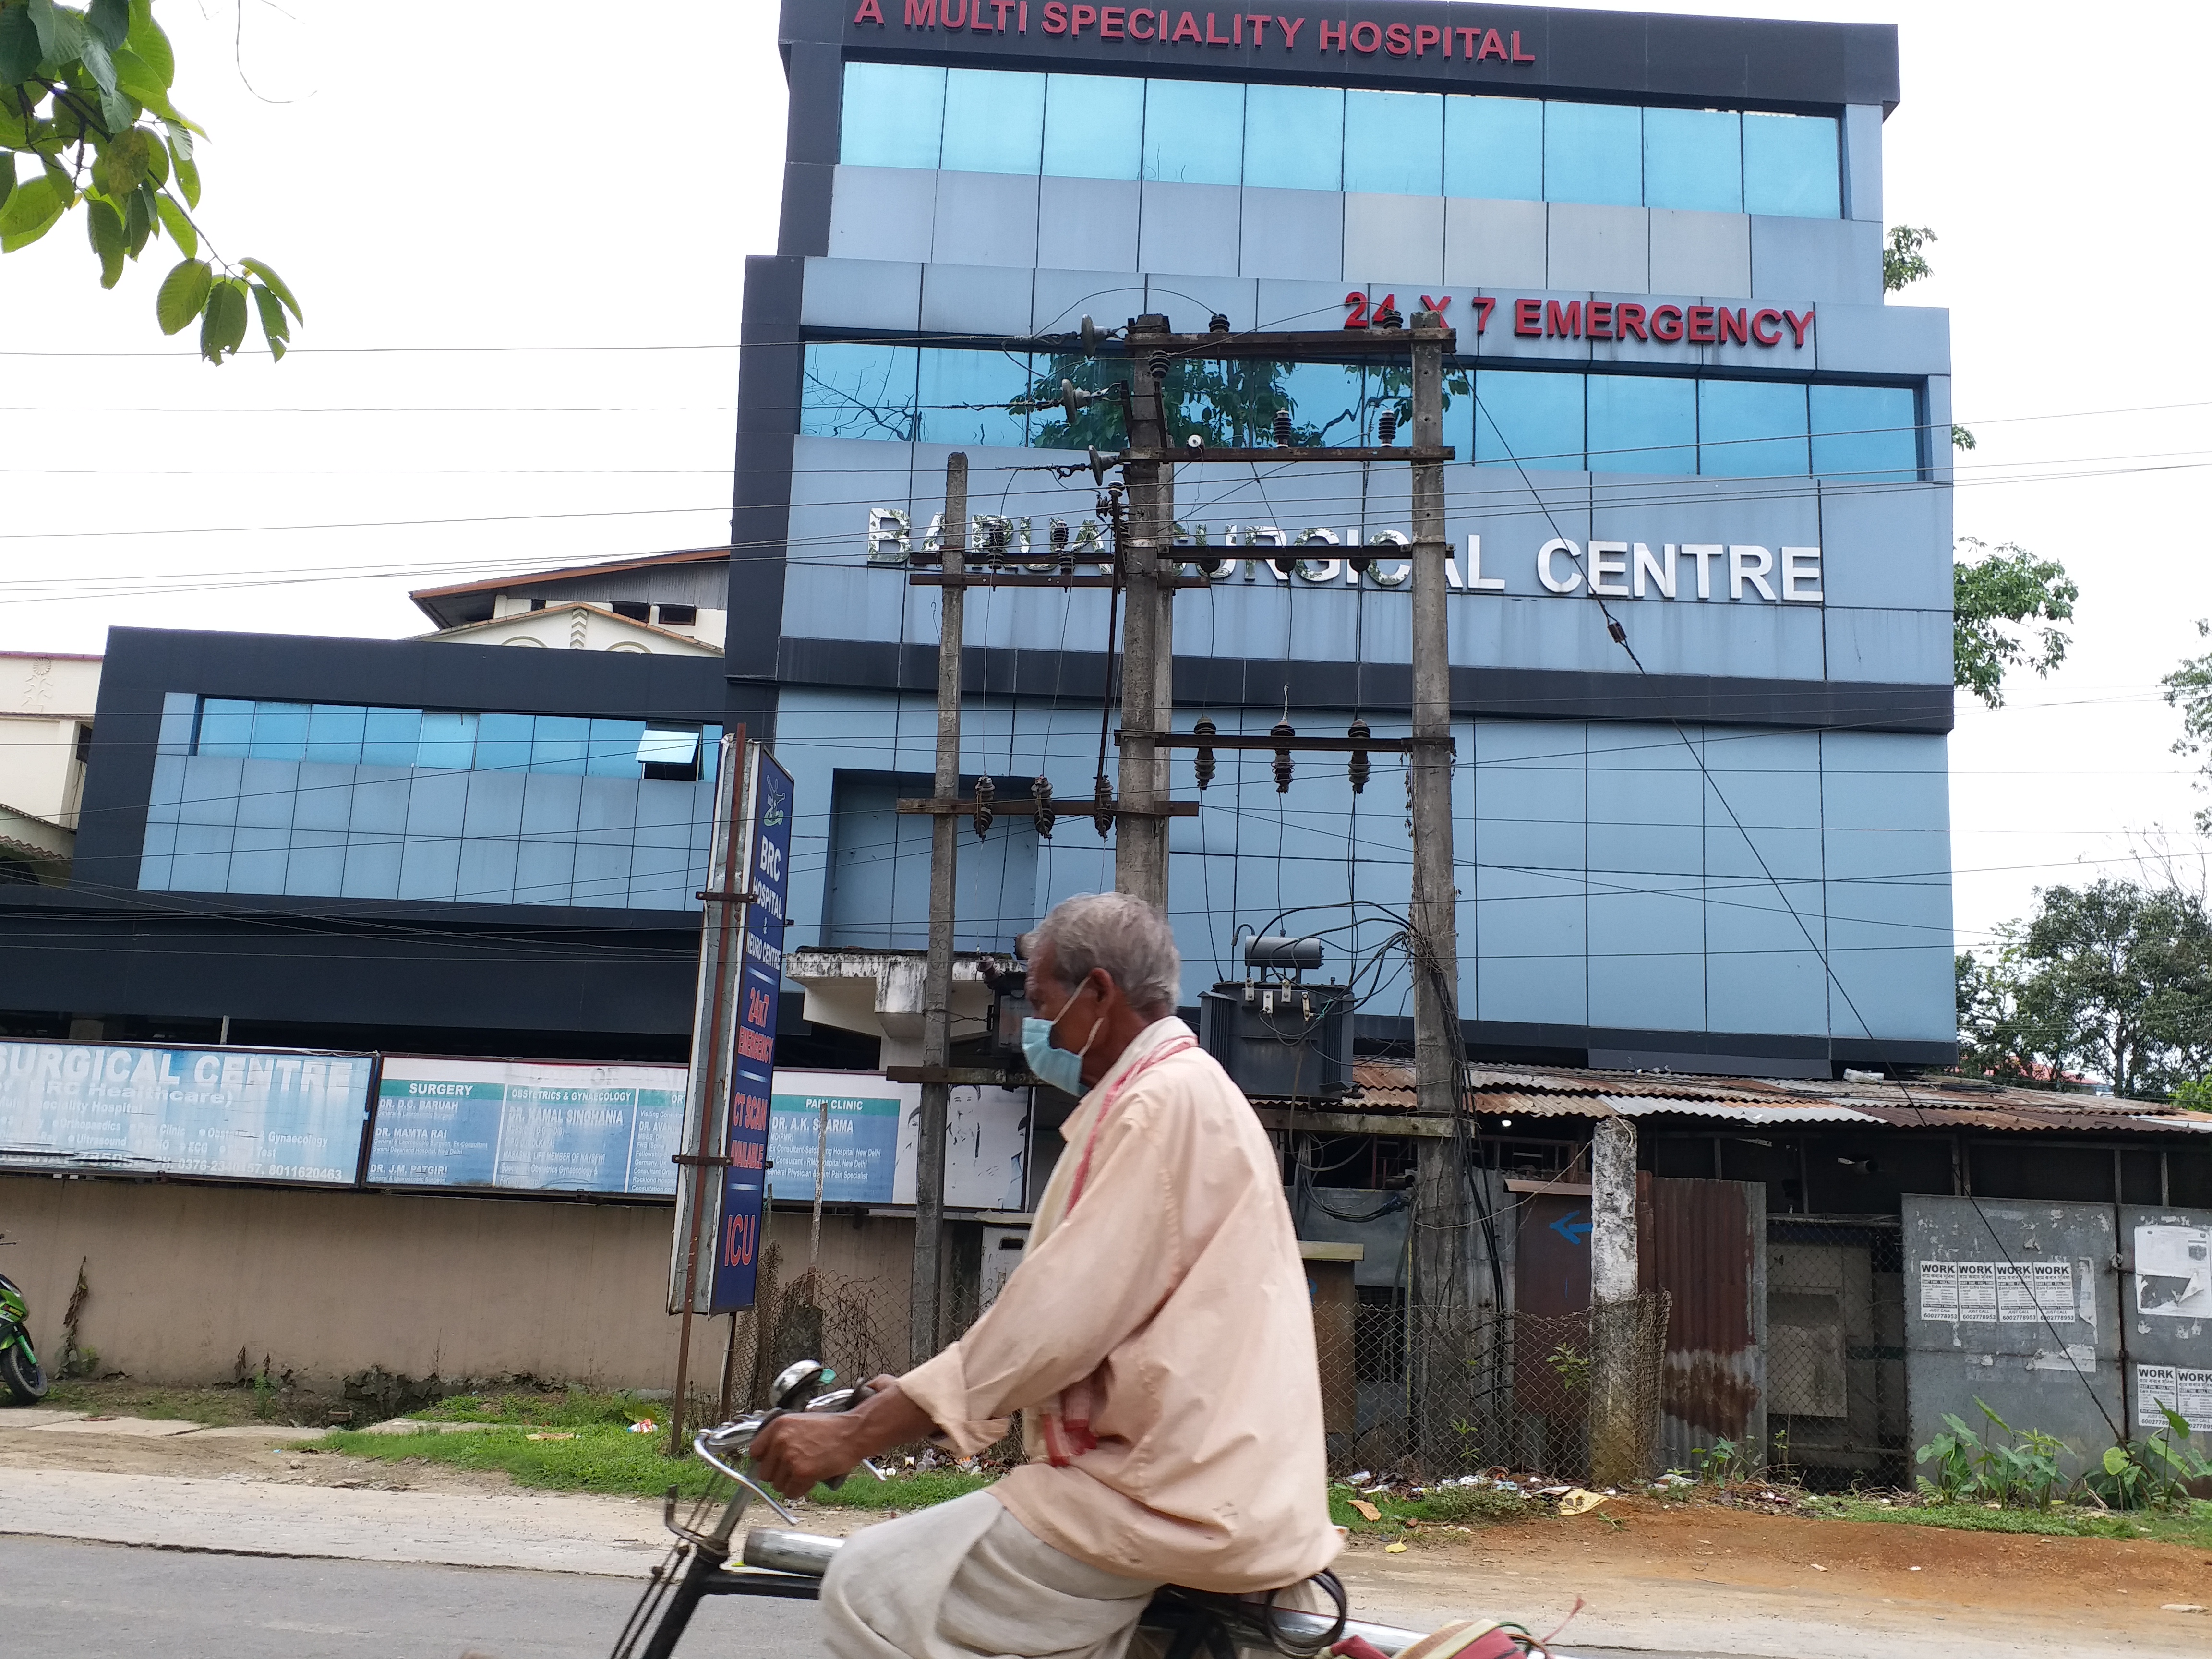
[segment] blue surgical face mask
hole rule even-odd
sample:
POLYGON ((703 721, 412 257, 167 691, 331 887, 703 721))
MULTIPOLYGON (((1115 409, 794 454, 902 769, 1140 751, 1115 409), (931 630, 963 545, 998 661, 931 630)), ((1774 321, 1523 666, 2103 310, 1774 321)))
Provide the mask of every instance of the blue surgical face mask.
POLYGON ((1078 1098, 1086 1092, 1081 1077, 1082 1060, 1096 1035, 1098 1024, 1096 1021, 1081 1052, 1072 1053, 1057 1046, 1052 1039, 1056 1023, 1033 1015, 1024 1019, 1023 1048, 1030 1069, 1040 1082, 1078 1098))

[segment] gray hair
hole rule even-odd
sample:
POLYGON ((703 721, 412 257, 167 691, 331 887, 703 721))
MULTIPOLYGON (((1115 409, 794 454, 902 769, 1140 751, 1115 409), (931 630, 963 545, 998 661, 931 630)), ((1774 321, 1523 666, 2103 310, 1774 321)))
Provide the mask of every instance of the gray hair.
POLYGON ((1172 1010, 1179 1000, 1182 963, 1170 926, 1163 912, 1132 894, 1112 892, 1074 896, 1060 902, 1021 943, 1024 956, 1034 961, 1041 945, 1048 942, 1054 946, 1057 981, 1063 988, 1073 988, 1097 969, 1103 969, 1133 1007, 1141 1012, 1163 1005, 1172 1010))

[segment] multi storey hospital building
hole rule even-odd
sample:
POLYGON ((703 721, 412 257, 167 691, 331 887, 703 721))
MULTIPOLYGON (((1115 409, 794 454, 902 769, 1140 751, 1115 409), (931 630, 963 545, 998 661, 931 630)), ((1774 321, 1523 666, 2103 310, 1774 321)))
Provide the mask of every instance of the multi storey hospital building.
MULTIPOLYGON (((1848 1064, 1944 1061, 1954 1050, 1945 745, 1951 722, 1948 325, 1944 313, 1884 304, 1881 130, 1899 94, 1893 29, 1415 3, 1270 14, 1022 0, 785 0, 781 34, 791 95, 778 252, 747 261, 724 656, 688 637, 653 655, 653 622, 714 612, 690 562, 601 623, 638 636, 609 652, 118 629, 104 665, 70 886, 9 887, 0 915, 10 1032, 216 1037, 479 1052, 680 1059, 688 1034, 715 735, 769 737, 797 784, 788 948, 918 949, 926 939, 928 828, 896 802, 930 790, 938 596, 907 579, 941 536, 946 456, 969 457, 970 544, 1024 564, 1100 535, 1087 451, 1122 440, 1110 398, 1071 413, 1058 388, 1106 389, 1131 367, 1109 336, 1143 313, 1182 329, 1355 331, 1427 308, 1456 330, 1445 410, 1462 1017, 1472 1052, 1533 1060, 1816 1075, 1848 1064)), ((1176 727, 1404 733, 1410 696, 1406 467, 1256 463, 1179 467, 1176 532, 1194 585, 1173 601, 1176 727)), ((1242 970, 1238 940, 1255 930, 1318 933, 1373 1045, 1406 1036, 1408 824, 1394 756, 1355 793, 1340 757, 1307 754, 1279 791, 1265 752, 1225 751, 1204 792, 1181 750, 1172 788, 1202 811, 1174 824, 1170 901, 1187 962, 1185 998, 1242 970)), ((1000 951, 1060 896, 1111 884, 1112 851, 1082 811, 1111 746, 1109 596, 1036 586, 970 594, 963 769, 1016 799, 1048 779, 1063 811, 1050 836, 1012 814, 961 847, 961 945, 1000 951)), ((1166 386, 1176 442, 1265 445, 1281 411, 1301 444, 1373 444, 1405 404, 1405 369, 1319 350, 1276 363, 1177 362, 1166 386)), ((542 601, 466 592, 495 629, 542 601)))

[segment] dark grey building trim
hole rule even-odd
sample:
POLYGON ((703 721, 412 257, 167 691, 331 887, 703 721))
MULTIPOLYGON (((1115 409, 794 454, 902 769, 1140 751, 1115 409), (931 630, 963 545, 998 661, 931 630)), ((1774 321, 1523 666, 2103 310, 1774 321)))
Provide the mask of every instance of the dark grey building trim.
MULTIPOLYGON (((800 257, 754 256, 746 260, 731 540, 732 556, 724 669, 732 685, 733 705, 742 709, 754 735, 772 738, 775 707, 773 686, 784 602, 792 476, 804 364, 799 325, 805 265, 800 257)), ((822 234, 826 240, 828 174, 824 168, 822 234)))
MULTIPOLYGON (((1475 1062, 1565 1065, 1610 1070, 1676 1072, 1688 1074, 1815 1078, 1835 1077, 1847 1066, 1943 1068, 1957 1063, 1956 1042, 1901 1039, 1856 1039, 1747 1033, 1635 1030, 1581 1025, 1463 1019, 1462 1041, 1475 1062)), ((1413 1036, 1411 1018, 1394 1016, 1357 1016, 1354 1037, 1363 1053, 1401 1049, 1410 1059, 1413 1036)))
MULTIPOLYGON (((1456 713, 1485 717, 1663 721, 1932 733, 1948 732, 1954 722, 1951 686, 1460 666, 1452 670, 1452 701, 1456 713)), ((1410 711, 1410 669, 1403 664, 1180 657, 1175 661, 1175 699, 1182 709, 1279 707, 1285 695, 1293 708, 1358 709, 1372 714, 1410 711)), ((784 637, 775 677, 781 683, 933 694, 937 653, 934 645, 784 637)), ((972 692, 984 696, 1096 700, 1105 689, 1104 653, 971 647, 963 653, 963 681, 972 692)))
MULTIPOLYGON (((128 893, 136 889, 165 693, 175 691, 220 696, 727 723, 733 718, 721 663, 713 658, 503 647, 424 641, 384 641, 119 628, 108 634, 77 840, 72 886, 89 892, 128 893)), ((442 907, 439 914, 477 908, 544 921, 540 907, 442 907)), ((285 911, 322 910, 331 902, 289 899, 270 907, 285 911)), ((362 903, 361 915, 390 915, 407 906, 362 903)), ((666 919, 659 911, 605 914, 666 919)))
MULTIPOLYGON (((1687 16, 1453 3, 1355 4, 1301 11, 1309 18, 1292 50, 1283 50, 1279 29, 1268 29, 1265 45, 1198 48, 1101 40, 1095 27, 1079 40, 1042 33, 1042 0, 1031 0, 1028 33, 905 27, 903 0, 880 0, 885 24, 854 22, 858 0, 784 0, 779 35, 788 60, 811 45, 862 58, 908 58, 979 67, 1061 70, 1622 100, 1692 105, 1716 100, 1779 110, 1832 110, 1851 103, 1894 108, 1900 98, 1897 30, 1894 26, 1687 16), (1443 58, 1434 48, 1419 58, 1318 51, 1319 24, 1322 21, 1493 28, 1506 40, 1517 32, 1533 64, 1443 58)), ((819 120, 793 100, 793 122, 819 120)))

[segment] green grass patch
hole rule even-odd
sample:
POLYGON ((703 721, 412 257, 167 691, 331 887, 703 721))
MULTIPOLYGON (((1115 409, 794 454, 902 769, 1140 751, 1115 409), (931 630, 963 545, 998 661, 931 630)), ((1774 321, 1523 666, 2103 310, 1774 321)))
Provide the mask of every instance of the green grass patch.
MULTIPOLYGON (((392 1463, 416 1460, 507 1474, 518 1485, 544 1489, 659 1497, 673 1484, 684 1496, 699 1497, 723 1478, 696 1457, 672 1460, 665 1455, 665 1429, 646 1435, 629 1431, 627 1414, 613 1423, 589 1414, 625 1397, 571 1395, 566 1416, 534 1422, 512 1420, 488 1406, 447 1401, 441 1419, 494 1424, 482 1431, 399 1434, 334 1432, 316 1444, 330 1450, 392 1463), (570 1437, 532 1439, 532 1434, 570 1437)), ((878 1482, 861 1471, 835 1492, 817 1486, 811 1497, 817 1504, 902 1512, 947 1501, 989 1484, 989 1475, 933 1469, 878 1482)))
POLYGON ((1973 1504, 1924 1504, 1917 1503, 1885 1504, 1864 1498, 1818 1499, 1808 1512, 1826 1517, 1881 1523, 1926 1526, 1956 1530, 2128 1540, 2148 1539, 2212 1549, 2212 1502, 2194 1501, 2186 1511, 2112 1511, 2063 1504, 2043 1510, 2014 1507, 1993 1509, 1973 1504))
POLYGON ((1401 1534, 1421 1525, 1492 1526, 1528 1519, 1547 1512, 1542 1506, 1517 1493, 1489 1488, 1454 1487, 1425 1492, 1421 1498, 1396 1498, 1385 1492, 1364 1500, 1376 1507, 1381 1518, 1371 1522, 1352 1507, 1352 1500, 1360 1495, 1355 1488, 1340 1483, 1330 1486, 1328 1497, 1333 1522, 1360 1534, 1401 1534))
MULTIPOLYGON (((124 1380, 56 1379, 41 1405, 47 1407, 101 1415, 195 1422, 212 1427, 289 1420, 249 1388, 161 1387, 124 1380)), ((0 1413, 0 1427, 7 1426, 4 1413, 0 1413)))
POLYGON ((647 1401, 629 1393, 600 1393, 574 1389, 556 1391, 510 1392, 490 1395, 456 1395, 435 1405, 408 1414, 419 1420, 505 1424, 538 1429, 566 1430, 611 1425, 624 1429, 634 1421, 649 1419, 665 1425, 669 1409, 666 1402, 647 1401))

